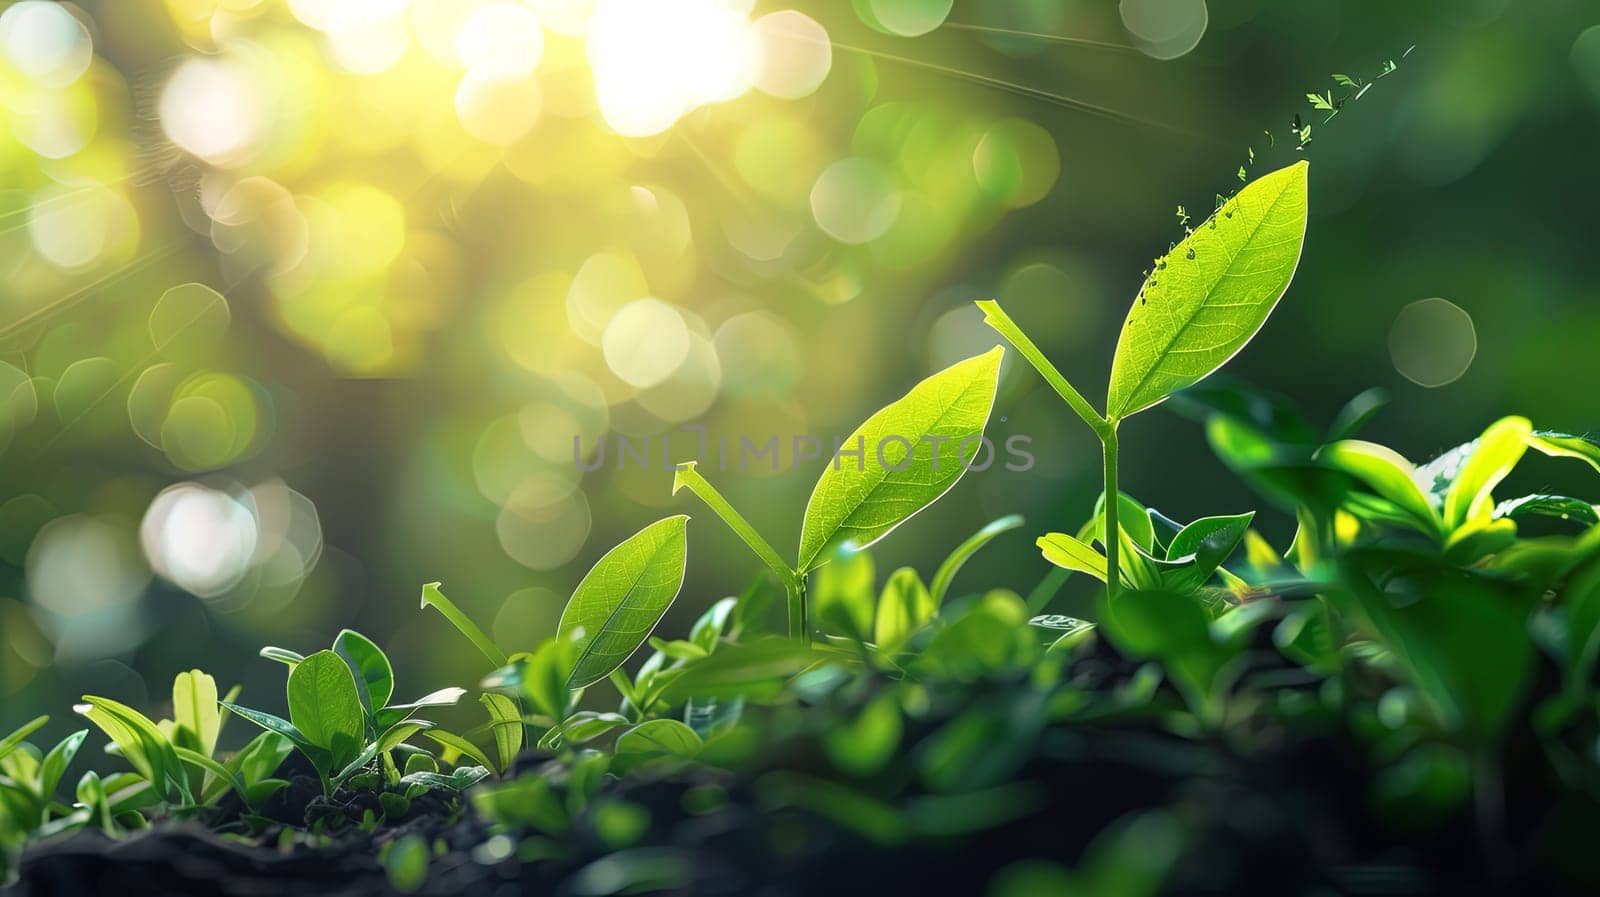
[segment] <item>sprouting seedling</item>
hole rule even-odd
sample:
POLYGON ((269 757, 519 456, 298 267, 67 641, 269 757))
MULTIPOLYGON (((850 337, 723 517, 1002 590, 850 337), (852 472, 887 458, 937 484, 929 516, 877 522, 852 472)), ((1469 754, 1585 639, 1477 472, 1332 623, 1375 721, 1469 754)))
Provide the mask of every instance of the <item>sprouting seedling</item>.
MULTIPOLYGON (((1307 162, 1301 161, 1257 179, 1220 206, 1208 223, 1185 238, 1163 260, 1173 273, 1158 280, 1150 273, 1127 317, 1116 349, 1104 415, 1083 397, 993 299, 977 301, 987 323, 1019 351, 1102 442, 1105 495, 1103 524, 1108 596, 1119 588, 1119 552, 1126 537, 1118 524, 1118 427, 1121 421, 1166 399, 1171 393, 1200 381, 1228 361, 1255 335, 1288 287, 1300 258, 1307 221, 1307 162)), ((1049 538, 1073 539, 1062 533, 1049 538)))
POLYGON ((982 436, 994 402, 1003 348, 998 348, 957 363, 921 381, 902 397, 873 414, 844 442, 816 484, 805 511, 797 561, 792 567, 699 472, 694 462, 681 463, 674 477, 673 493, 687 487, 728 525, 783 583, 788 596, 789 637, 809 641, 811 630, 805 592, 806 575, 827 562, 835 548, 864 549, 948 492, 983 450, 982 436))

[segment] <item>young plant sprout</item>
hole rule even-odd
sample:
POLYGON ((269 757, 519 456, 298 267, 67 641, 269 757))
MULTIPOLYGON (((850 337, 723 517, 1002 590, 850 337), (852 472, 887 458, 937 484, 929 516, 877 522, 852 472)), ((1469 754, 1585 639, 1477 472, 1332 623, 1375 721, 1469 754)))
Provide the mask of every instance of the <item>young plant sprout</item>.
MULTIPOLYGON (((987 324, 1017 349, 1097 436, 1103 448, 1104 503, 1102 537, 1107 595, 1114 597, 1121 585, 1122 555, 1136 550, 1119 524, 1118 427, 1123 420, 1162 401, 1176 391, 1195 384, 1226 363, 1256 334, 1289 286, 1300 257, 1306 230, 1308 163, 1301 161, 1257 179, 1221 205, 1206 224, 1192 231, 1166 254, 1147 275, 1125 320, 1114 357, 1105 410, 1103 415, 1068 381, 994 299, 977 301, 987 324)), ((1055 532, 1038 540, 1052 562, 1052 544, 1097 554, 1075 537, 1055 532)))
POLYGON ((855 462, 843 463, 844 452, 836 454, 815 485, 805 511, 797 562, 791 566, 688 461, 678 467, 673 484, 673 494, 686 487, 708 505, 774 573, 787 591, 789 638, 809 643, 813 629, 806 594, 806 576, 828 562, 835 549, 864 550, 942 496, 959 480, 982 448, 980 442, 994 402, 1003 350, 999 348, 957 363, 921 381, 902 397, 870 416, 842 445, 855 446, 855 462))

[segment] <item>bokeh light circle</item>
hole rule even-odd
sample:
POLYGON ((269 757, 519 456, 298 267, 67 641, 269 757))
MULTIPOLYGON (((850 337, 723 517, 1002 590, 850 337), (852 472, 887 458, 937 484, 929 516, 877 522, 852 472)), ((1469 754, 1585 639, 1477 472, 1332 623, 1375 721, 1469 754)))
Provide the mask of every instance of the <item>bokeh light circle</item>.
POLYGON ((164 85, 159 102, 159 114, 164 132, 177 146, 203 160, 219 166, 239 165, 250 156, 263 136, 265 126, 266 102, 252 72, 236 60, 225 58, 191 58, 181 63, 164 85))
POLYGON ((878 30, 903 37, 914 37, 929 33, 944 23, 953 6, 953 0, 855 0, 856 9, 863 22, 878 30))
POLYGON ((832 64, 832 47, 827 31, 817 21, 797 10, 782 10, 761 17, 751 24, 748 35, 749 45, 745 65, 745 76, 751 85, 764 93, 786 99, 798 99, 813 93, 826 79, 832 64))
POLYGON ((0 56, 14 68, 41 86, 57 88, 66 87, 79 79, 89 67, 94 56, 91 37, 85 25, 62 4, 43 0, 24 0, 0 12, 0 56))
POLYGON ((521 81, 532 75, 542 56, 544 48, 544 36, 539 18, 529 7, 517 2, 497 2, 477 9, 467 18, 456 38, 455 46, 458 60, 476 78, 491 81, 521 81))
POLYGON ((1142 52, 1155 59, 1170 60, 1186 55, 1198 46, 1209 24, 1209 11, 1205 0, 1120 0, 1119 11, 1123 24, 1142 52))
POLYGON ((1034 123, 1018 118, 1008 118, 997 123, 985 132, 973 151, 972 162, 974 174, 984 193, 1007 207, 1016 208, 1032 205, 1045 197, 1055 184, 1060 172, 1060 160, 1054 139, 1045 129, 1034 123))
POLYGON ((559 567, 572 559, 587 540, 592 522, 587 498, 570 483, 554 477, 541 475, 530 478, 515 489, 496 520, 496 530, 502 549, 515 561, 530 569, 547 570, 559 567))
POLYGON ((1476 355, 1477 339, 1474 324, 1468 312, 1446 299, 1430 298, 1411 302, 1399 312, 1389 332, 1388 342, 1392 363, 1402 376, 1424 387, 1440 387, 1455 381, 1466 373, 1476 355))
POLYGON ((882 236, 895 222, 901 207, 900 193, 889 171, 875 160, 859 157, 851 157, 834 162, 822 171, 811 190, 810 201, 814 219, 823 231, 838 241, 849 244, 865 243, 882 236))
POLYGON ((628 303, 618 310, 606 327, 602 339, 602 349, 607 365, 618 378, 636 388, 648 388, 660 383, 677 370, 687 357, 691 347, 690 334, 684 318, 675 308, 657 299, 647 298, 628 303))
POLYGON ((151 503, 140 525, 140 540, 147 560, 154 572, 197 597, 208 598, 225 593, 241 581, 256 554, 260 533, 253 510, 228 493, 195 483, 181 483, 164 489, 151 503))

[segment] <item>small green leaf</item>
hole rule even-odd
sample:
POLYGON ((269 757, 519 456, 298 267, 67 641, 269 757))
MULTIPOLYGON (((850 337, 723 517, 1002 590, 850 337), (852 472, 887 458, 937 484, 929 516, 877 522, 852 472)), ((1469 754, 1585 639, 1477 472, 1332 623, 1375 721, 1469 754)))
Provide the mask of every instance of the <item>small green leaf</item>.
POLYGON ((41 762, 39 774, 39 796, 47 802, 51 799, 66 770, 75 757, 88 733, 87 729, 77 731, 55 745, 41 762))
POLYGON ((796 570, 802 574, 816 567, 831 547, 846 545, 857 550, 871 545, 950 490, 983 451, 980 441, 994 402, 1003 348, 999 347, 956 364, 920 382, 904 396, 874 414, 843 443, 843 451, 832 459, 817 482, 806 508, 796 570), (860 456, 843 454, 861 449, 860 456))
POLYGON ((492 722, 491 728, 500 762, 496 768, 503 773, 509 768, 521 749, 524 738, 524 724, 521 712, 515 701, 504 695, 493 693, 486 693, 480 696, 480 701, 488 712, 492 722))
POLYGON ((417 734, 426 730, 433 728, 435 724, 424 720, 406 720, 397 723, 386 729, 376 742, 379 752, 386 752, 391 751, 417 734))
POLYGON ((877 603, 873 640, 882 649, 892 651, 900 647, 935 615, 937 606, 930 592, 914 568, 904 567, 895 571, 887 581, 877 603))
POLYGON ((311 743, 330 752, 334 768, 341 768, 357 755, 365 741, 366 722, 354 677, 345 661, 331 650, 324 650, 311 655, 295 667, 289 678, 287 694, 291 722, 311 743))
POLYGON ((1107 560, 1101 553, 1090 545, 1070 535, 1062 533, 1050 533, 1038 538, 1036 542, 1046 560, 1059 567, 1072 571, 1086 573, 1104 582, 1107 578, 1107 560))
POLYGON ((814 648, 790 639, 769 636, 734 645, 725 645, 704 659, 690 665, 664 689, 660 698, 673 705, 692 698, 729 698, 745 696, 759 699, 777 694, 788 679, 828 656, 814 648))
POLYGON ((1537 450, 1550 456, 1575 458, 1584 461, 1600 473, 1600 443, 1591 437, 1548 431, 1537 431, 1530 436, 1530 445, 1537 450))
POLYGON ((871 633, 876 598, 875 587, 875 566, 870 552, 857 551, 841 546, 829 553, 830 560, 822 564, 816 572, 808 596, 813 614, 821 628, 859 640, 868 639, 871 633))
POLYGON ((292 667, 305 660, 304 655, 291 650, 278 647, 268 646, 261 649, 259 654, 262 658, 276 661, 292 667))
POLYGON ((163 796, 177 796, 187 802, 191 796, 186 777, 170 741, 150 719, 132 708, 107 698, 85 695, 82 699, 85 703, 74 708, 101 729, 117 746, 126 760, 163 796))
POLYGON ((432 729, 421 732, 423 736, 474 761, 477 765, 488 768, 494 765, 480 748, 466 739, 460 736, 442 729, 432 729))
POLYGON ((669 758, 693 759, 704 745, 702 739, 687 724, 671 719, 657 719, 642 723, 619 736, 615 750, 616 756, 632 755, 646 759, 669 758))
POLYGON ((1483 521, 1490 517, 1492 509, 1491 490, 1509 474, 1524 454, 1532 433, 1531 423, 1525 418, 1507 417, 1491 425, 1477 440, 1474 448, 1446 493, 1442 514, 1446 528, 1453 531, 1470 521, 1483 521))
POLYGON ((679 514, 653 523, 612 549, 598 561, 579 584, 564 611, 558 631, 560 637, 572 636, 581 628, 580 650, 568 680, 568 688, 581 688, 604 678, 624 663, 645 640, 680 591, 684 575, 687 550, 685 528, 688 517, 679 514))
POLYGON ((506 656, 473 621, 440 591, 441 583, 436 582, 423 585, 421 596, 421 607, 425 609, 431 606, 437 610, 460 632, 469 639, 490 662, 495 667, 504 666, 507 662, 506 656))
POLYGON ((1443 535, 1442 522, 1416 481, 1416 470, 1405 458, 1387 447, 1359 440, 1345 440, 1324 447, 1317 455, 1319 460, 1356 478, 1401 511, 1414 526, 1440 540, 1443 535))
POLYGON ((1186 565, 1178 570, 1162 571, 1163 586, 1176 591, 1199 588, 1233 552, 1243 539, 1254 517, 1254 511, 1239 515, 1208 517, 1196 521, 1184 527, 1173 539, 1167 551, 1167 560, 1176 562, 1193 557, 1186 565))
POLYGON ((335 639, 333 649, 347 664, 359 685, 358 694, 364 707, 369 713, 376 709, 383 709, 393 694, 394 678, 392 666, 386 655, 374 642, 357 632, 345 628, 335 639))
POLYGON ((44 726, 49 720, 49 716, 38 716, 7 735, 4 739, 0 739, 0 758, 4 757, 13 751, 31 734, 44 726))
POLYGON ((230 314, 227 302, 221 294, 207 286, 197 283, 189 283, 170 288, 160 298, 150 313, 148 325, 152 343, 157 353, 192 352, 209 348, 222 339, 230 324, 230 314))
POLYGON ((936 571, 929 587, 934 608, 942 606, 954 578, 966 562, 993 539, 1003 533, 1019 527, 1025 522, 1020 515, 1009 515, 992 521, 962 543, 944 560, 936 571))
POLYGON ((1531 494, 1504 501, 1495 506, 1492 515, 1495 519, 1507 517, 1517 520, 1532 516, 1543 516, 1575 521, 1585 525, 1600 524, 1600 509, 1584 500, 1571 497, 1546 494, 1531 494))
POLYGON ((378 730, 384 730, 414 715, 416 711, 429 708, 455 705, 466 693, 466 689, 458 687, 449 687, 434 692, 408 703, 390 705, 376 712, 374 722, 378 730))
POLYGON ((1174 391, 1196 383, 1224 364, 1254 336, 1287 289, 1299 261, 1307 223, 1307 163, 1302 161, 1257 179, 1224 204, 1206 226, 1199 227, 1176 246, 1147 278, 1125 321, 1114 359, 1107 405, 1107 417, 1117 421, 1160 402, 1174 391))
POLYGON ((627 726, 630 720, 616 713, 605 713, 590 711, 581 711, 573 714, 561 723, 550 728, 540 739, 537 746, 541 749, 552 750, 589 741, 615 729, 627 726))
POLYGON ((213 755, 221 726, 221 720, 216 683, 213 677, 197 669, 177 675, 173 688, 174 720, 180 732, 186 731, 192 743, 187 746, 209 758, 213 755))

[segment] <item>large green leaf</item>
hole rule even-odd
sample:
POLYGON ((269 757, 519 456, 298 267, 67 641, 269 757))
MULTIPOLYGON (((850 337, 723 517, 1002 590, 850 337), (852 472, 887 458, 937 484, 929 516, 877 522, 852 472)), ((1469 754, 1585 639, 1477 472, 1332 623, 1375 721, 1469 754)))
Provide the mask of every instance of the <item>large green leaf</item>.
POLYGON ((1182 568, 1163 571, 1162 582, 1165 587, 1179 592, 1197 588, 1208 580, 1220 564, 1228 558, 1243 539, 1253 519, 1254 511, 1245 514, 1202 518, 1187 525, 1175 536, 1168 548, 1166 560, 1186 563, 1182 568))
POLYGON ((686 557, 686 516, 678 515, 655 522, 613 548, 597 562, 580 583, 563 612, 558 631, 561 638, 583 630, 577 659, 568 678, 568 688, 580 688, 601 680, 624 663, 647 638, 679 592, 684 577, 686 557))
POLYGON ((84 695, 84 703, 73 708, 101 729, 117 746, 123 756, 156 791, 164 796, 177 796, 187 801, 191 796, 186 775, 170 742, 155 723, 143 714, 119 702, 103 697, 84 695))
POLYGON ((288 702, 291 722, 311 743, 328 750, 332 756, 334 769, 341 768, 358 754, 365 741, 366 722, 355 679, 348 665, 330 649, 310 655, 295 667, 288 680, 288 702))
POLYGON ((796 570, 803 573, 817 566, 831 547, 845 545, 859 550, 877 541, 950 490, 983 450, 979 441, 993 406, 1003 349, 999 348, 960 362, 920 382, 904 396, 872 415, 847 439, 818 480, 806 508, 796 570), (843 454, 860 450, 860 456, 843 454))
POLYGON ((1585 525, 1600 524, 1600 508, 1582 499, 1550 494, 1531 494, 1503 501, 1496 505, 1492 512, 1493 518, 1509 517, 1517 521, 1532 516, 1542 516, 1575 521, 1585 525))
POLYGON ((1125 321, 1115 355, 1107 404, 1107 417, 1119 420, 1160 402, 1176 390, 1190 386, 1219 368, 1255 335, 1286 290, 1298 265, 1307 223, 1307 163, 1303 161, 1263 176, 1247 186, 1172 250, 1148 276, 1125 321))

